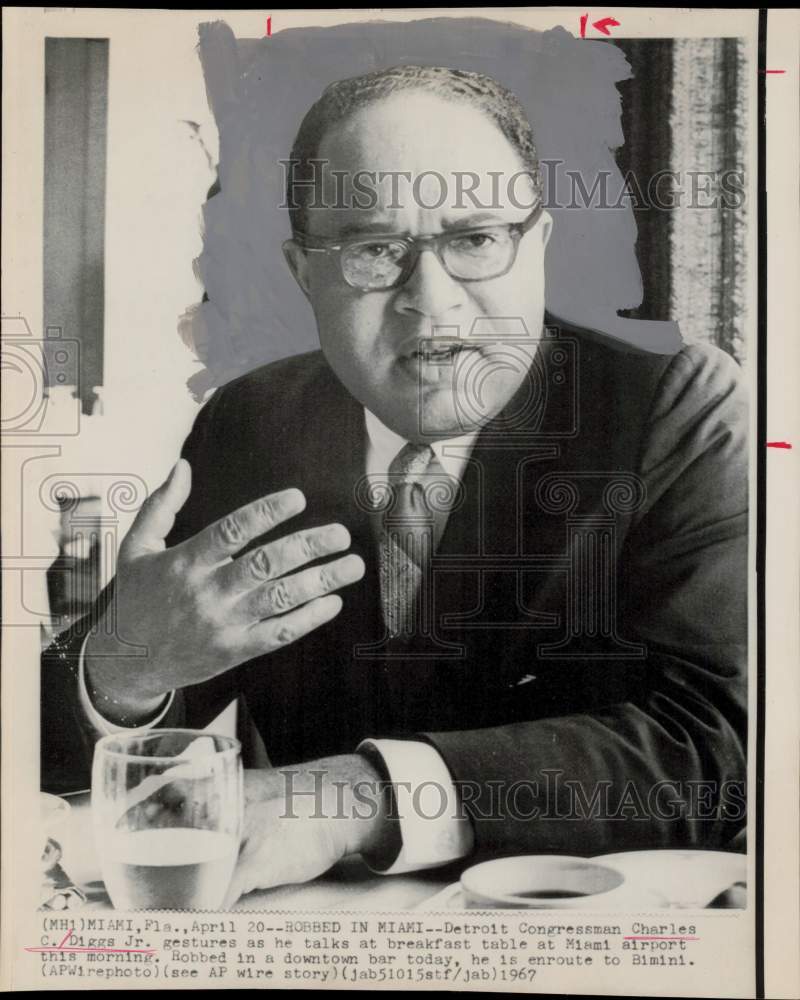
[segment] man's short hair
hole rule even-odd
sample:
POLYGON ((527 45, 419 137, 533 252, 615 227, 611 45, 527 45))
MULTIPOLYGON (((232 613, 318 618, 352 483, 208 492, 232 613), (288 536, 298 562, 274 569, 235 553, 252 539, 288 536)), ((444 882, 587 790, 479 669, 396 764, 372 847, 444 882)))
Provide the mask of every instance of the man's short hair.
POLYGON ((530 176, 537 200, 542 198, 542 178, 531 125, 521 103, 515 95, 492 78, 480 73, 449 68, 403 65, 342 80, 330 84, 304 117, 293 145, 287 184, 287 199, 292 230, 295 235, 305 231, 305 211, 313 190, 309 183, 320 176, 311 161, 317 160, 323 138, 329 130, 363 107, 394 94, 405 91, 422 91, 455 103, 471 106, 481 111, 495 123, 520 156, 525 170, 530 176))

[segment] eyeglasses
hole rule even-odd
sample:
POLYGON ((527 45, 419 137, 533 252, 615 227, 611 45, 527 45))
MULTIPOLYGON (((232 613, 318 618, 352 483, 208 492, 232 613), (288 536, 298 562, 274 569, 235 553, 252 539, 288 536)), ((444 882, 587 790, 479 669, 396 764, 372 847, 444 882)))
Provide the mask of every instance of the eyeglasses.
POLYGON ((541 202, 524 221, 513 223, 478 227, 419 237, 381 236, 341 243, 331 243, 300 233, 294 239, 307 252, 337 255, 342 275, 347 284, 362 291, 387 290, 403 285, 413 272, 420 254, 427 249, 433 250, 448 276, 462 282, 484 281, 504 275, 514 266, 521 237, 535 225, 544 208, 541 202))

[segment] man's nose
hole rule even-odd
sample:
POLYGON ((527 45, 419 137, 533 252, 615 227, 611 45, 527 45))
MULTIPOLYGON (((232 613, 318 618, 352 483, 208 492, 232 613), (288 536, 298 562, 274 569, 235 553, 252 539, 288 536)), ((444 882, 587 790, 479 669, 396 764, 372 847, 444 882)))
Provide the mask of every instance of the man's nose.
POLYGON ((448 274, 435 252, 426 248, 418 256, 414 269, 409 277, 399 290, 395 300, 395 307, 399 313, 436 318, 444 316, 450 311, 463 305, 464 295, 463 286, 448 274))

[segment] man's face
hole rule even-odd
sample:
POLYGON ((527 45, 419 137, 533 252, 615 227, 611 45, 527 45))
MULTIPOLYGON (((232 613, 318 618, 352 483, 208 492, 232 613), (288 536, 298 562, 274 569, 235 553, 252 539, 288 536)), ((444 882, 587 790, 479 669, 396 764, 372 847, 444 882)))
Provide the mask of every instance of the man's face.
MULTIPOLYGON (((544 251, 552 222, 545 212, 520 241, 515 263, 506 274, 469 283, 450 276, 434 252, 423 251, 407 281, 396 288, 364 291, 345 282, 335 253, 306 253, 295 245, 288 248, 290 263, 314 310, 323 351, 334 371, 352 395, 397 433, 409 440, 429 440, 457 436, 478 428, 502 410, 526 376, 542 328, 544 305, 544 251), (455 347, 438 350, 429 337, 455 338, 455 347)), ((356 113, 324 137, 318 156, 326 162, 326 207, 306 210, 305 228, 309 235, 338 243, 389 235, 418 236, 523 222, 535 203, 521 158, 493 121, 480 111, 422 93, 406 92, 374 103, 356 113), (358 208, 351 181, 361 171, 373 171, 371 188, 377 195, 375 206, 358 208), (398 171, 409 172, 412 178, 398 177, 398 171)))

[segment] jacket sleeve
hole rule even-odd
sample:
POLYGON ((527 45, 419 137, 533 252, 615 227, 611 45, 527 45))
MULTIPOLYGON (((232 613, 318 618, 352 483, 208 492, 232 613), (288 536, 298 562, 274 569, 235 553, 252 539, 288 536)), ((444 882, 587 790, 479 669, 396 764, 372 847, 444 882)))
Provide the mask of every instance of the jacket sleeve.
MULTIPOLYGON (((83 710, 79 695, 79 662, 84 642, 110 596, 108 588, 90 613, 65 632, 58 636, 41 656, 40 730, 41 789, 56 795, 88 790, 91 785, 91 773, 94 745, 99 735, 83 710)), ((159 722, 159 727, 181 727, 187 725, 183 700, 179 691, 167 712, 159 722)))
MULTIPOLYGON (((98 735, 80 704, 78 670, 83 643, 113 600, 114 584, 113 579, 98 598, 90 612, 62 634, 42 653, 40 675, 40 755, 41 785, 43 790, 58 794, 85 790, 90 787, 93 751, 98 735)), ((193 490, 166 542, 169 546, 177 544, 204 526, 203 475, 202 457, 206 450, 206 441, 217 410, 219 392, 202 407, 180 454, 189 460, 194 473, 193 490)), ((199 714, 195 704, 178 690, 167 714, 159 721, 159 727, 191 726, 200 727, 213 719, 217 706, 206 699, 199 714)), ((125 637, 135 641, 128 627, 122 622, 125 637)), ((227 702, 237 694, 228 687, 227 702)))
MULTIPOLYGON (((647 501, 628 534, 617 570, 618 615, 625 634, 645 644, 647 653, 641 680, 624 699, 587 713, 532 720, 474 731, 423 734, 440 751, 462 791, 463 807, 472 818, 478 853, 527 853, 547 850, 590 855, 646 847, 724 847, 744 826, 746 773, 748 524, 747 398, 738 366, 719 350, 687 346, 669 363, 652 407, 638 471, 646 486, 647 501)), ((585 670, 604 670, 604 662, 584 661, 585 670)))

